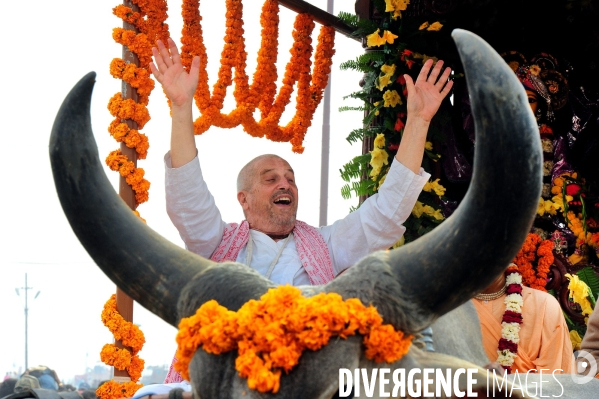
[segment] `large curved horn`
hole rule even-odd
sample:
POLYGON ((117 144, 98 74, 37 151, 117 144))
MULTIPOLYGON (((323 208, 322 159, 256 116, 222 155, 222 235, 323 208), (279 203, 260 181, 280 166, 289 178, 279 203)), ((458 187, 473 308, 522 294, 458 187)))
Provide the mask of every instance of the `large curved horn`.
POLYGON ((463 30, 454 30, 452 35, 456 43, 465 71, 475 121, 476 141, 473 177, 467 194, 454 214, 430 233, 407 245, 389 253, 389 263, 405 294, 426 312, 430 311, 433 317, 441 315, 465 302, 486 287, 503 271, 518 252, 533 222, 541 192, 542 178, 542 151, 537 125, 528 103, 524 89, 514 73, 494 50, 478 36, 463 30))
POLYGON ((56 188, 63 209, 75 233, 89 254, 103 271, 114 283, 135 300, 173 326, 177 326, 177 303, 181 289, 198 273, 214 264, 173 244, 152 230, 136 217, 115 192, 102 169, 91 126, 89 110, 95 75, 93 71, 80 80, 65 99, 56 117, 50 140, 50 156, 56 188))

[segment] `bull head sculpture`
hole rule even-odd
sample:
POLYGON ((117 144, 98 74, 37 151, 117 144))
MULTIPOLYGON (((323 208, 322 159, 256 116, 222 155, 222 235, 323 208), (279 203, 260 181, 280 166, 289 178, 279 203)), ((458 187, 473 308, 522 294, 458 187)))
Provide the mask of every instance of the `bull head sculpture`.
MULTIPOLYGON (((337 292, 345 298, 359 298, 364 304, 373 304, 386 322, 407 333, 414 333, 428 326, 440 316, 464 303, 491 283, 515 256, 532 224, 541 190, 542 170, 542 154, 537 127, 523 88, 512 71, 492 48, 471 32, 456 30, 453 34, 464 66, 475 120, 477 139, 474 174, 467 194, 456 212, 435 230, 414 242, 394 250, 377 252, 365 258, 329 284, 316 287, 301 287, 307 297, 320 292, 337 292)), ((173 326, 182 318, 192 315, 205 302, 212 299, 232 310, 237 310, 250 299, 257 299, 274 285, 244 265, 233 263, 217 264, 182 249, 166 240, 139 220, 116 194, 102 170, 90 125, 89 107, 95 74, 90 73, 81 80, 66 98, 56 118, 50 142, 50 151, 56 188, 64 211, 78 238, 97 264, 112 281, 135 300, 173 326)), ((299 366, 282 378, 279 392, 271 397, 290 398, 331 398, 338 388, 338 368, 374 367, 364 356, 359 338, 332 341, 320 351, 303 353, 299 366)), ((234 368, 235 353, 217 356, 198 350, 190 366, 190 374, 197 398, 217 398, 240 397, 254 398, 272 396, 249 390, 234 368)), ((413 347, 407 355, 390 367, 407 369, 424 367, 459 368, 476 366, 453 357, 421 351, 413 347)), ((477 388, 483 390, 486 374, 479 374, 477 388)))

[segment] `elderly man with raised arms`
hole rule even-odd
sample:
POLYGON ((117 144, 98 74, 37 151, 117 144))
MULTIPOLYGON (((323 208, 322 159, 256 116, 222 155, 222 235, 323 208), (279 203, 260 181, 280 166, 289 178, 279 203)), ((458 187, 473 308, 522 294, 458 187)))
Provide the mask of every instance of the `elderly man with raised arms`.
MULTIPOLYGON (((172 103, 172 131, 170 152, 165 155, 167 212, 189 250, 202 256, 217 261, 235 261, 246 264, 275 283, 297 285, 316 285, 326 283, 371 252, 388 248, 400 239, 406 229, 401 225, 408 217, 424 185, 430 177, 421 167, 429 124, 446 95, 450 92, 453 82, 449 80, 450 68, 443 70, 443 62, 426 61, 415 83, 409 76, 405 76, 408 93, 406 125, 399 148, 384 183, 377 194, 365 201, 359 209, 331 225, 315 228, 295 219, 299 198, 293 170, 287 161, 275 155, 260 155, 242 168, 237 181, 237 197, 246 219, 237 225, 224 222, 202 176, 195 143, 192 114, 193 96, 198 83, 200 57, 194 57, 189 74, 184 69, 175 43, 170 38, 166 47, 161 41, 153 51, 155 63, 151 64, 152 72, 172 103)), ((166 382, 176 382, 181 378, 170 372, 166 382)))

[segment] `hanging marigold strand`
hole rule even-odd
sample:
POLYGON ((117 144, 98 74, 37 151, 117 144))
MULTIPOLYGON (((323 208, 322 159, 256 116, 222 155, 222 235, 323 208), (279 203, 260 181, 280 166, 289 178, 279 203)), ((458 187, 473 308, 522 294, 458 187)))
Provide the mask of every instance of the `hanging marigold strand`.
MULTIPOLYGON (((154 88, 154 82, 150 77, 149 67, 152 57, 151 49, 158 39, 165 41, 169 38, 168 26, 165 22, 167 15, 167 5, 165 0, 131 0, 139 7, 140 11, 134 11, 129 7, 120 4, 113 9, 113 13, 124 21, 133 25, 138 29, 139 33, 121 28, 113 28, 113 39, 118 43, 125 46, 138 57, 140 65, 128 64, 123 60, 118 58, 113 59, 110 65, 110 72, 113 77, 123 80, 136 90, 138 95, 138 103, 130 99, 124 100, 119 92, 110 99, 108 106, 111 115, 115 117, 108 129, 110 133, 117 142, 123 142, 127 147, 135 149, 138 159, 146 159, 149 143, 147 136, 137 130, 143 128, 150 118, 147 108, 150 94, 154 88), (136 121, 138 129, 131 129, 124 121, 128 119, 136 121)), ((119 171, 126 181, 134 189, 136 206, 148 200, 150 183, 143 178, 144 174, 143 169, 138 168, 119 151, 114 151, 107 157, 106 162, 112 170, 119 171)))
POLYGON ((313 19, 307 14, 299 14, 294 24, 294 43, 280 90, 276 94, 276 72, 279 3, 275 0, 268 0, 264 3, 261 16, 262 32, 261 48, 258 55, 258 65, 250 86, 246 72, 247 53, 243 36, 242 0, 227 0, 226 29, 218 77, 211 94, 208 85, 207 60, 200 21, 199 0, 183 0, 183 14, 184 21, 181 60, 188 71, 194 56, 200 56, 199 82, 194 98, 202 115, 194 121, 194 134, 201 134, 212 126, 230 128, 242 125, 246 132, 255 137, 266 137, 274 141, 290 141, 294 152, 302 153, 303 149, 302 143, 314 113, 322 97, 322 91, 327 86, 334 49, 334 28, 322 27, 315 57, 315 67, 311 73, 312 40, 310 36, 314 27, 313 19), (298 87, 296 114, 285 127, 278 126, 285 107, 289 104, 296 82, 298 87), (228 114, 221 113, 227 88, 235 83, 234 95, 237 107, 228 114), (261 113, 261 119, 256 121, 253 114, 257 107, 261 113))
POLYGON ((547 275, 554 260, 553 250, 555 245, 551 240, 542 240, 540 236, 533 233, 529 233, 522 247, 513 262, 518 266, 519 271, 522 276, 523 282, 526 286, 546 292, 547 275), (536 271, 532 264, 537 261, 536 271))
POLYGON ((134 324, 125 320, 121 314, 117 311, 116 296, 114 293, 105 304, 101 316, 103 324, 107 327, 114 336, 116 340, 121 341, 123 345, 132 349, 130 350, 123 348, 119 348, 113 344, 106 344, 102 349, 100 355, 102 361, 106 364, 114 367, 120 370, 126 370, 131 379, 131 382, 120 383, 113 380, 106 382, 96 390, 96 395, 102 399, 117 399, 125 397, 132 397, 135 392, 144 385, 136 383, 141 377, 145 363, 137 354, 142 348, 145 342, 145 338, 143 332, 134 324))

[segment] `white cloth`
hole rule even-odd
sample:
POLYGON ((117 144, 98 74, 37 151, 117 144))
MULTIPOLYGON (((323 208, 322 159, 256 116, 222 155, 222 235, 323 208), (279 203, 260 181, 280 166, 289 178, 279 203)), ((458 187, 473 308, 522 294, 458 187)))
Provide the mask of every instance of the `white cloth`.
MULTIPOLYGON (((420 174, 415 174, 400 163, 394 160, 384 183, 378 193, 366 200, 359 209, 330 225, 318 228, 328 246, 336 276, 371 252, 387 249, 399 240, 406 230, 402 223, 408 218, 423 187, 431 176, 420 168, 420 174)), ((187 249, 206 258, 210 257, 222 240, 225 224, 204 180, 197 155, 192 161, 178 168, 171 168, 170 152, 165 157, 166 175, 165 179, 167 212, 185 244, 187 249)), ((282 253, 271 275, 271 280, 277 284, 310 285, 309 277, 301 265, 294 239, 290 239, 282 253)), ((284 240, 276 242, 261 232, 251 230, 252 238, 254 242, 253 258, 250 266, 263 275, 283 244, 284 240)), ((247 248, 242 248, 236 262, 245 263, 247 248)))
POLYGON ((146 385, 139 389, 134 395, 131 399, 138 399, 145 396, 154 395, 160 395, 167 394, 173 389, 181 388, 186 392, 191 392, 192 388, 189 382, 183 381, 179 383, 161 384, 156 384, 146 385))

